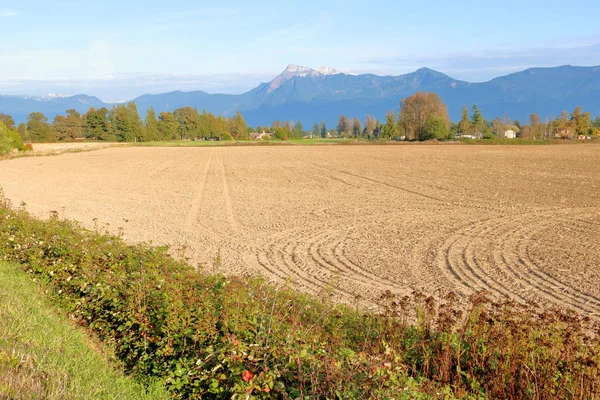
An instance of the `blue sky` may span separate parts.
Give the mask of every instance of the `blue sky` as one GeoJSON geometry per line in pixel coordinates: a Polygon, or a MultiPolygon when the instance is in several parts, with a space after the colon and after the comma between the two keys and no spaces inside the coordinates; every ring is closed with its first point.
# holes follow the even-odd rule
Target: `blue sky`
{"type": "Polygon", "coordinates": [[[397,75],[426,66],[467,81],[482,81],[535,66],[578,65],[600,65],[600,2],[591,0],[449,1],[422,0],[409,2],[388,0],[354,1],[226,1],[212,2],[173,0],[169,1],[47,1],[34,0],[0,1],[0,94],[86,93],[96,95],[105,100],[122,100],[142,94],[176,90],[205,90],[211,92],[239,93],[271,79],[290,63],[313,67],[332,66],[341,71],[397,75]]]}

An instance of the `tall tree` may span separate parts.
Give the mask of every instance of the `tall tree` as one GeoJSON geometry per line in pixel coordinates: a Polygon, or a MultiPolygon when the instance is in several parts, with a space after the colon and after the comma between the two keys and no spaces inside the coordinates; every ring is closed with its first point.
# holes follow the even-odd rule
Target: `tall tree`
{"type": "Polygon", "coordinates": [[[378,125],[377,121],[373,116],[369,115],[367,115],[365,123],[366,132],[367,136],[369,139],[373,138],[373,134],[378,125]]]}
{"type": "Polygon", "coordinates": [[[199,129],[200,123],[200,116],[196,109],[191,108],[186,106],[174,110],[173,114],[178,122],[179,124],[179,135],[181,140],[186,139],[191,139],[199,137],[201,134],[199,129]]]}
{"type": "Polygon", "coordinates": [[[132,142],[137,140],[137,132],[134,131],[134,124],[129,109],[126,105],[120,104],[110,110],[109,118],[117,141],[122,142],[132,142]]]}
{"type": "Polygon", "coordinates": [[[29,133],[27,132],[25,123],[21,122],[17,127],[17,129],[16,129],[21,138],[23,142],[30,142],[31,140],[29,133]]]}
{"type": "Polygon", "coordinates": [[[52,126],[53,126],[56,136],[57,140],[61,141],[67,139],[68,135],[68,130],[67,126],[66,117],[62,115],[56,115],[53,120],[52,126]]]}
{"type": "Polygon", "coordinates": [[[52,125],[58,140],[73,140],[81,136],[82,132],[82,119],[80,113],[73,109],[66,110],[66,116],[58,115],[54,118],[52,125]]]}
{"type": "Polygon", "coordinates": [[[337,131],[339,136],[343,136],[346,132],[347,127],[348,123],[348,120],[346,116],[342,115],[343,116],[340,116],[337,127],[337,131]]]}
{"type": "Polygon", "coordinates": [[[589,131],[591,124],[590,113],[583,113],[581,107],[577,106],[571,115],[570,119],[572,128],[574,129],[576,135],[587,135],[589,131]]]}
{"type": "Polygon", "coordinates": [[[467,106],[465,105],[462,110],[461,119],[458,126],[458,132],[462,135],[469,134],[471,131],[471,124],[469,118],[469,112],[467,106]]]}
{"type": "Polygon", "coordinates": [[[323,138],[327,138],[327,130],[325,121],[322,121],[320,125],[321,131],[321,137],[323,138]]]}
{"type": "Polygon", "coordinates": [[[298,121],[293,128],[292,133],[292,137],[296,139],[301,139],[304,135],[304,130],[303,125],[301,121],[298,121]]]}
{"type": "Polygon", "coordinates": [[[143,128],[142,120],[140,118],[137,106],[135,102],[128,102],[127,105],[128,116],[129,126],[129,130],[131,133],[131,137],[133,141],[137,142],[141,142],[145,141],[145,131],[143,128]]]}
{"type": "Polygon", "coordinates": [[[202,112],[200,115],[199,124],[199,137],[203,138],[212,137],[212,133],[210,129],[208,114],[205,108],[202,112]]]}
{"type": "Polygon", "coordinates": [[[146,139],[149,141],[155,141],[160,140],[160,133],[158,129],[158,123],[155,110],[151,106],[146,113],[145,121],[146,139]]]}
{"type": "Polygon", "coordinates": [[[400,105],[399,125],[404,134],[409,138],[423,140],[421,136],[425,134],[424,130],[425,124],[432,115],[444,122],[448,130],[450,126],[450,120],[445,103],[442,100],[436,93],[426,92],[418,92],[411,96],[403,99],[400,105]]]}
{"type": "Polygon", "coordinates": [[[11,115],[0,113],[0,121],[3,122],[7,129],[11,130],[15,130],[15,122],[11,115]]]}
{"type": "Polygon", "coordinates": [[[91,107],[87,113],[83,115],[83,136],[89,139],[107,141],[112,141],[116,140],[109,117],[109,111],[104,107],[97,109],[91,107]]]}
{"type": "Polygon", "coordinates": [[[476,104],[474,104],[472,110],[473,114],[470,122],[471,128],[473,132],[476,136],[483,136],[484,120],[483,116],[476,104]]]}
{"type": "Polygon", "coordinates": [[[529,133],[532,139],[537,140],[537,139],[541,139],[543,135],[544,129],[543,125],[541,124],[541,120],[538,114],[534,113],[533,112],[530,116],[529,123],[529,133]]]}
{"type": "Polygon", "coordinates": [[[48,122],[47,118],[42,113],[38,112],[31,112],[27,118],[27,130],[29,133],[32,141],[37,142],[50,142],[56,139],[52,128],[48,122]]]}
{"type": "Polygon", "coordinates": [[[215,129],[214,136],[218,137],[221,140],[233,140],[233,137],[231,133],[229,120],[230,121],[233,119],[228,120],[222,116],[218,116],[215,121],[214,128],[215,129]]]}
{"type": "Polygon", "coordinates": [[[157,123],[157,127],[160,134],[162,140],[176,140],[179,136],[179,124],[176,118],[172,112],[161,112],[157,123]]]}
{"type": "Polygon", "coordinates": [[[381,134],[382,136],[390,139],[398,136],[399,131],[397,121],[396,115],[391,109],[386,112],[385,118],[386,122],[383,126],[381,130],[381,134]]]}
{"type": "Polygon", "coordinates": [[[235,115],[230,124],[230,133],[234,140],[248,140],[249,136],[248,135],[248,130],[247,125],[243,116],[238,110],[235,115]]]}
{"type": "Polygon", "coordinates": [[[359,119],[358,118],[354,118],[353,123],[353,129],[352,127],[353,136],[355,139],[359,137],[361,135],[362,131],[362,125],[359,119]]]}
{"type": "Polygon", "coordinates": [[[315,138],[319,136],[320,134],[320,128],[318,123],[315,123],[313,127],[312,133],[315,138]]]}

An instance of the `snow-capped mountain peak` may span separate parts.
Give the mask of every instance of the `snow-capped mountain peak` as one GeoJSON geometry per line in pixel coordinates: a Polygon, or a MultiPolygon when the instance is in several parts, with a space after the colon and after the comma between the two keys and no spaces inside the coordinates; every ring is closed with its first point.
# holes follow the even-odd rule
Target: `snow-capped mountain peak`
{"type": "Polygon", "coordinates": [[[331,67],[321,67],[316,70],[316,72],[317,72],[324,75],[334,75],[339,73],[335,68],[331,67]]]}
{"type": "Polygon", "coordinates": [[[48,101],[65,98],[72,97],[72,95],[68,95],[53,93],[49,93],[41,96],[33,95],[10,95],[6,97],[8,97],[17,98],[25,100],[31,100],[43,102],[48,101]]]}
{"type": "Polygon", "coordinates": [[[329,75],[333,75],[338,73],[338,71],[331,67],[322,67],[317,69],[313,69],[308,67],[291,64],[290,63],[285,70],[272,81],[269,86],[268,93],[270,93],[280,87],[284,82],[297,77],[315,77],[329,75]]]}
{"type": "Polygon", "coordinates": [[[338,71],[332,67],[322,67],[315,69],[303,66],[293,64],[289,64],[286,68],[281,75],[287,78],[292,77],[298,76],[303,77],[310,75],[333,75],[338,73],[338,71]]]}
{"type": "Polygon", "coordinates": [[[71,97],[71,95],[60,94],[56,93],[48,93],[44,95],[37,98],[37,100],[42,101],[46,101],[58,99],[63,98],[71,97]]]}
{"type": "Polygon", "coordinates": [[[287,66],[287,68],[283,71],[282,75],[291,76],[306,76],[313,72],[314,70],[310,68],[302,66],[291,64],[287,66]]]}

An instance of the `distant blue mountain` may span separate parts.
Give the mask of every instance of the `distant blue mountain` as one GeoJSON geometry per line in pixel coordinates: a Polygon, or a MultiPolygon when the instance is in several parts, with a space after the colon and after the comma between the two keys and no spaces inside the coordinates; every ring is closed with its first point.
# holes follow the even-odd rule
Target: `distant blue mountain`
{"type": "MultiPolygon", "coordinates": [[[[418,91],[430,91],[438,93],[446,103],[452,119],[458,121],[463,106],[476,104],[489,119],[499,116],[505,116],[525,122],[531,113],[538,113],[542,119],[558,116],[564,110],[572,111],[577,105],[595,115],[600,115],[600,67],[582,67],[564,66],[552,68],[534,68],[481,83],[471,83],[454,79],[442,73],[426,68],[401,76],[380,76],[369,74],[357,75],[338,73],[330,68],[316,70],[299,66],[291,65],[270,82],[264,83],[246,93],[238,95],[210,94],[202,91],[184,92],[179,91],[161,94],[141,96],[135,99],[142,116],[151,105],[157,112],[170,111],[183,106],[189,106],[219,114],[232,115],[237,111],[241,111],[250,125],[266,125],[276,120],[289,120],[302,121],[307,128],[324,119],[329,126],[336,124],[340,115],[363,118],[368,114],[382,119],[387,109],[398,111],[400,100],[418,91]]],[[[111,107],[95,97],[82,95],[67,97],[33,98],[9,96],[0,96],[0,111],[12,115],[18,121],[24,121],[31,111],[42,111],[50,119],[69,108],[73,108],[83,113],[91,107],[111,107]]]]}
{"type": "Polygon", "coordinates": [[[83,114],[92,107],[100,108],[101,107],[111,107],[96,97],[82,94],[72,96],[48,95],[39,97],[25,96],[0,96],[0,113],[10,114],[17,123],[26,121],[28,115],[32,112],[42,112],[51,122],[54,117],[59,114],[64,114],[67,109],[74,109],[83,114]]]}

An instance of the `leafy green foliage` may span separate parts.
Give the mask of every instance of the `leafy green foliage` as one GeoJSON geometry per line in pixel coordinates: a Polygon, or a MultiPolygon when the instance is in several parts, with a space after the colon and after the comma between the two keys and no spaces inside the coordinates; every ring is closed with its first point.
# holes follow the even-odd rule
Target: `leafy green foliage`
{"type": "Polygon", "coordinates": [[[424,125],[418,133],[419,140],[441,139],[445,139],[448,137],[449,131],[448,127],[445,121],[435,115],[430,115],[426,120],[424,125]]]}
{"type": "Polygon", "coordinates": [[[164,399],[168,397],[163,385],[143,385],[117,371],[110,362],[110,351],[105,347],[103,352],[97,352],[98,343],[93,343],[82,330],[73,325],[60,310],[56,309],[55,303],[45,296],[42,289],[25,274],[19,266],[0,261],[0,399],[96,399],[100,400],[127,399],[164,399]]]}
{"type": "Polygon", "coordinates": [[[32,141],[37,142],[53,142],[56,138],[54,131],[49,123],[47,119],[42,113],[38,112],[34,112],[28,115],[27,122],[27,130],[29,134],[32,141]]]}
{"type": "Polygon", "coordinates": [[[15,149],[19,150],[23,150],[24,146],[20,136],[17,132],[8,128],[0,119],[0,155],[8,153],[15,149]]]}

